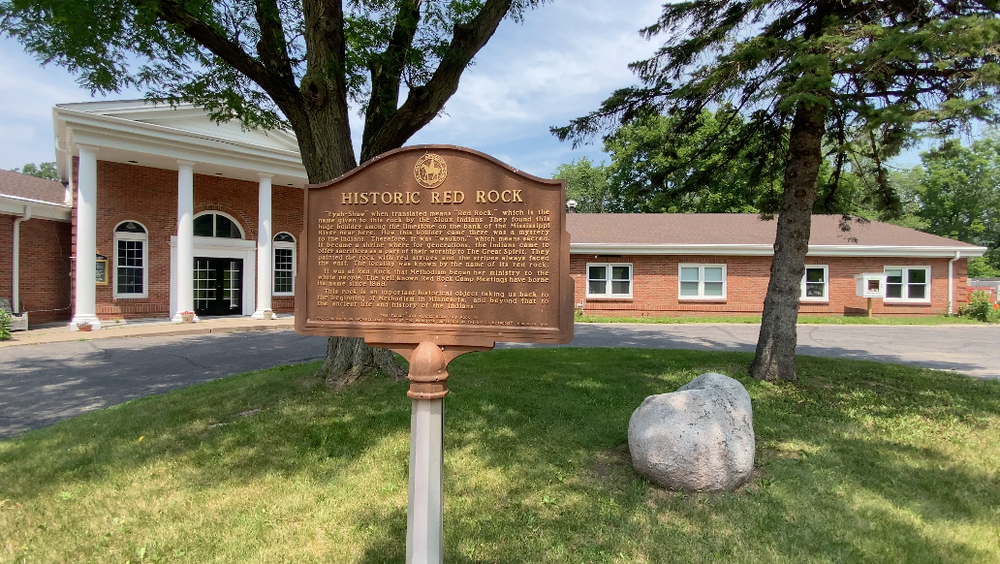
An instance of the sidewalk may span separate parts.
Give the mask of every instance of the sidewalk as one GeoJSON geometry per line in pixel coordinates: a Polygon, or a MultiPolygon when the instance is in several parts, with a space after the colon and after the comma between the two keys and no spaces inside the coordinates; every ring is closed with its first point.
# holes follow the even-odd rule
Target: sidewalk
{"type": "Polygon", "coordinates": [[[13,346],[112,338],[128,338],[135,337],[189,335],[251,331],[278,330],[292,330],[294,326],[294,318],[290,313],[268,321],[253,319],[247,316],[216,318],[205,318],[194,324],[173,323],[167,320],[130,320],[119,324],[109,321],[99,330],[87,332],[71,331],[68,324],[49,324],[45,327],[12,333],[12,340],[0,342],[0,348],[13,346]]]}

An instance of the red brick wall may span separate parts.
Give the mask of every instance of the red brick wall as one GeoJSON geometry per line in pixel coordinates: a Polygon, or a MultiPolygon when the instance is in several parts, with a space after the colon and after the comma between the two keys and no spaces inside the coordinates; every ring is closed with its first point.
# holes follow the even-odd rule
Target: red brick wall
{"type": "MultiPolygon", "coordinates": [[[[20,252],[19,259],[21,311],[29,311],[29,325],[34,326],[38,324],[70,320],[70,236],[71,228],[69,223],[35,218],[20,223],[20,252]]],[[[0,215],[0,295],[13,302],[13,223],[16,218],[10,215],[0,215]]]]}
{"type": "MultiPolygon", "coordinates": [[[[576,287],[574,303],[583,305],[585,313],[632,316],[655,315],[705,315],[714,314],[750,315],[762,313],[770,272],[771,257],[707,256],[660,256],[642,255],[611,257],[575,254],[571,256],[570,269],[576,287]],[[726,300],[679,300],[679,263],[726,265],[726,300]],[[633,295],[632,299],[610,298],[586,299],[586,263],[631,263],[633,267],[633,295]]],[[[860,314],[866,312],[867,300],[856,296],[854,274],[865,272],[882,272],[886,266],[931,266],[931,302],[924,304],[895,304],[873,299],[873,313],[883,315],[933,315],[946,313],[948,306],[948,259],[923,259],[819,257],[807,259],[807,265],[828,266],[829,274],[828,302],[802,302],[800,313],[828,315],[860,314]]],[[[955,301],[954,312],[966,299],[966,274],[967,260],[961,259],[954,264],[955,301]]]]}
{"type": "MultiPolygon", "coordinates": [[[[99,160],[97,168],[98,181],[97,202],[97,252],[108,257],[110,263],[114,256],[114,228],[124,220],[138,221],[146,228],[148,237],[148,298],[115,298],[113,283],[97,287],[97,313],[100,319],[170,317],[170,237],[176,234],[177,210],[177,171],[108,162],[99,160]]],[[[235,219],[242,229],[247,240],[255,241],[257,234],[258,183],[195,173],[194,178],[194,212],[221,211],[235,219]]],[[[274,185],[272,193],[272,232],[288,231],[298,239],[302,224],[303,197],[300,189],[274,185]]],[[[274,299],[272,306],[279,312],[294,311],[293,299],[274,299]]],[[[78,173],[74,158],[74,176],[78,173]]]]}

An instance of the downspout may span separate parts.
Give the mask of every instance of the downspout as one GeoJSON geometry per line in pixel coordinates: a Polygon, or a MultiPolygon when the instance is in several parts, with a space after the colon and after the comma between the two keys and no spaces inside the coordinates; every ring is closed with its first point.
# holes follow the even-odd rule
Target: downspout
{"type": "Polygon", "coordinates": [[[31,210],[30,206],[24,206],[24,214],[20,217],[15,219],[13,223],[13,250],[12,255],[13,259],[12,278],[12,311],[16,314],[20,313],[19,308],[19,255],[20,237],[19,233],[20,223],[31,218],[31,210]]]}
{"type": "Polygon", "coordinates": [[[949,284],[948,305],[948,309],[947,313],[949,316],[953,314],[954,292],[954,263],[961,258],[961,251],[956,251],[954,258],[950,259],[948,263],[948,276],[949,284]]]}

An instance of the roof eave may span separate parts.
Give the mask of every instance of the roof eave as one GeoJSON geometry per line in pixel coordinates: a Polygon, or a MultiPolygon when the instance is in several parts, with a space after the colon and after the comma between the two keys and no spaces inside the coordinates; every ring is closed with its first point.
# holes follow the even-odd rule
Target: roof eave
{"type": "Polygon", "coordinates": [[[72,210],[70,206],[15,196],[9,195],[0,195],[0,213],[15,215],[24,215],[26,207],[31,207],[31,218],[40,219],[46,219],[65,222],[71,221],[72,210]]]}
{"type": "MultiPolygon", "coordinates": [[[[572,254],[666,255],[758,256],[773,256],[773,245],[753,244],[629,244],[583,243],[571,242],[570,249],[572,254]]],[[[808,256],[853,257],[872,257],[954,258],[957,252],[963,258],[974,258],[983,256],[988,248],[969,246],[913,246],[909,247],[861,245],[809,245],[808,256]]]]}

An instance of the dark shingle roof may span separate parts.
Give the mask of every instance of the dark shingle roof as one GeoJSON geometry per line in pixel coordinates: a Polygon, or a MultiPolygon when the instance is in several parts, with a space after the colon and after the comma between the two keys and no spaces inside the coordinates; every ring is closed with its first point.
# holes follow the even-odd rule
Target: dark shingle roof
{"type": "Polygon", "coordinates": [[[11,196],[59,205],[65,205],[66,190],[62,182],[39,178],[10,171],[0,170],[0,196],[11,196]]]}
{"type": "MultiPolygon", "coordinates": [[[[774,245],[777,220],[763,221],[755,214],[590,214],[574,213],[567,215],[567,227],[573,244],[662,245],[774,245]]],[[[849,232],[841,229],[842,215],[813,215],[810,245],[842,245],[920,247],[976,247],[969,244],[877,221],[864,222],[854,219],[849,222],[849,232]]]]}

